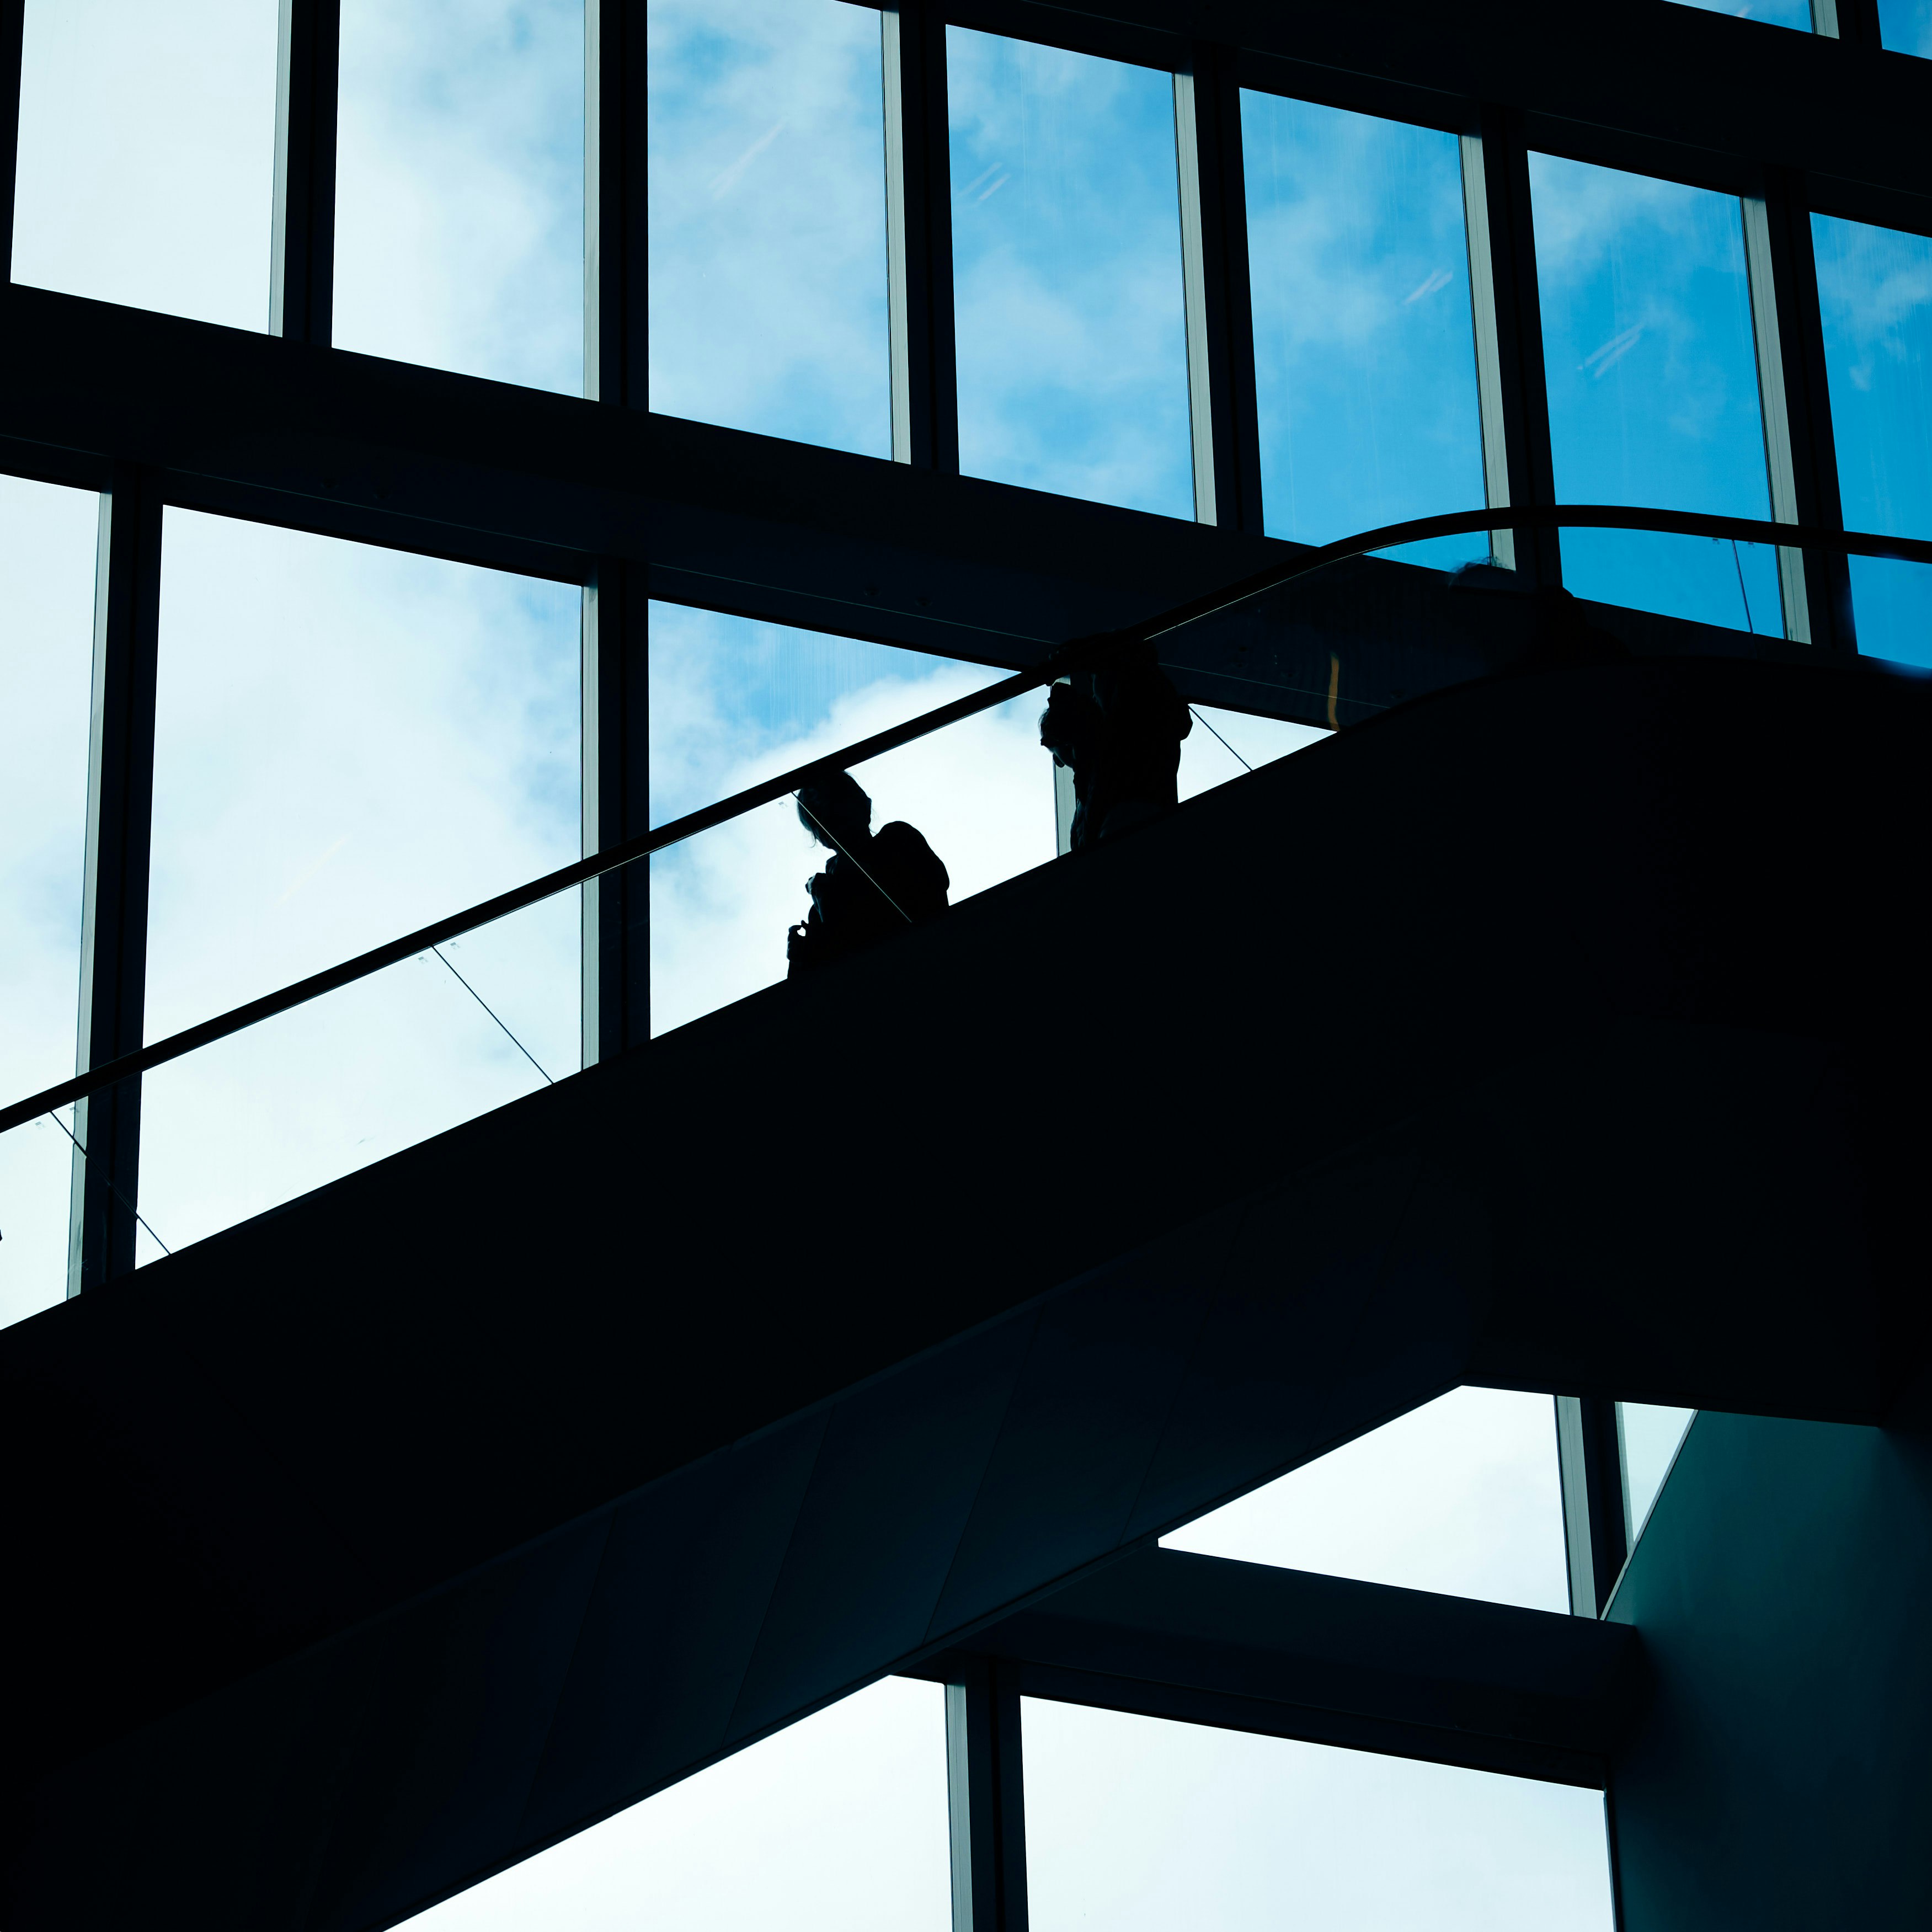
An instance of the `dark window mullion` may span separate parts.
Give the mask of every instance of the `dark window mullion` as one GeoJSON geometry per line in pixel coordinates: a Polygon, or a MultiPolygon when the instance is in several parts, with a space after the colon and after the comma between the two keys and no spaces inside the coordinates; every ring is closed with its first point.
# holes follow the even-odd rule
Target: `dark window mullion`
{"type": "MultiPolygon", "coordinates": [[[[101,502],[97,559],[76,1070],[84,1072],[136,1050],[142,1042],[151,844],[162,506],[155,476],[133,465],[118,465],[101,502]]],[[[75,1108],[68,1294],[71,1296],[134,1270],[141,1082],[130,1078],[80,1101],[75,1108]]]]}
{"type": "Polygon", "coordinates": [[[1016,1666],[989,1660],[946,1689],[948,1798],[952,1893],[952,1932],[1027,1932],[1028,1922],[1019,1697],[1016,1666]]]}
{"type": "Polygon", "coordinates": [[[1196,518],[1199,522],[1262,533],[1262,505],[1239,87],[1232,51],[1200,42],[1193,49],[1192,71],[1175,76],[1175,106],[1196,518]]]}
{"type": "Polygon", "coordinates": [[[326,346],[332,340],[340,0],[280,0],[269,333],[326,346]]]}

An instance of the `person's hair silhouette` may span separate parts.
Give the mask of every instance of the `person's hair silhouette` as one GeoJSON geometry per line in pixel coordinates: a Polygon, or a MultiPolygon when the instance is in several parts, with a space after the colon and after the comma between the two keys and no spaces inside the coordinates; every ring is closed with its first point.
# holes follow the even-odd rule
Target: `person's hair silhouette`
{"type": "Polygon", "coordinates": [[[950,879],[946,868],[914,827],[900,821],[889,822],[874,835],[870,829],[872,800],[848,773],[841,771],[802,789],[796,798],[800,821],[832,855],[807,884],[812,906],[806,921],[790,928],[787,944],[790,974],[794,976],[884,939],[899,928],[931,918],[946,908],[950,879]]]}
{"type": "Polygon", "coordinates": [[[1052,686],[1040,722],[1040,742],[1053,754],[1055,764],[1072,769],[1076,801],[1070,844],[1076,849],[1123,831],[1175,806],[1180,742],[1191,731],[1192,714],[1159,667],[1150,643],[1115,658],[1104,672],[1076,675],[1070,683],[1052,686]]]}

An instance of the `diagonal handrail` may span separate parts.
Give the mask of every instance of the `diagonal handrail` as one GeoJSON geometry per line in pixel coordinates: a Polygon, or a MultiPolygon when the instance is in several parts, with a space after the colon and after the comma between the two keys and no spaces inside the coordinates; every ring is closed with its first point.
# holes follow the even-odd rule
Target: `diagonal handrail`
{"type": "Polygon", "coordinates": [[[1555,506],[1452,512],[1389,525],[1304,550],[1236,581],[1113,632],[1070,641],[1009,677],[619,844],[0,1108],[0,1132],[263,1022],[482,926],[650,856],[799,790],[814,780],[862,763],[1048,684],[1073,669],[1089,668],[1134,644],[1150,641],[1208,617],[1223,614],[1326,566],[1381,550],[1454,535],[1541,527],[1635,529],[1932,564],[1932,542],[1698,513],[1613,506],[1555,506]]]}

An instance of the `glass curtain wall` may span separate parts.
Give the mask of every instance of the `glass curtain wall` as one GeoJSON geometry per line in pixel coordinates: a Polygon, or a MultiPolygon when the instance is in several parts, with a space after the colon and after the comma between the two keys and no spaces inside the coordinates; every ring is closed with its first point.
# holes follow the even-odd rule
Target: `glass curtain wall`
{"type": "MultiPolygon", "coordinates": [[[[1844,520],[1847,527],[1889,535],[1932,537],[1932,238],[1827,217],[1814,216],[1813,226],[1828,384],[1844,520]]],[[[1932,568],[1888,560],[1852,558],[1850,565],[1860,652],[1921,666],[1932,666],[1932,568]]]]}
{"type": "Polygon", "coordinates": [[[961,469],[967,474],[1190,520],[1194,508],[1172,76],[1164,73],[951,26],[946,34],[961,469]]]}
{"type": "Polygon", "coordinates": [[[1886,49],[1920,58],[1932,58],[1932,0],[1876,0],[1882,45],[1886,49]]]}
{"type": "MultiPolygon", "coordinates": [[[[1563,502],[1628,504],[1766,520],[1771,514],[1741,208],[1735,196],[1536,153],[1530,166],[1556,496],[1563,502]]],[[[1561,538],[1564,584],[1576,594],[1734,629],[1778,635],[1784,625],[1772,550],[1636,532],[1565,530],[1561,538]]]]}
{"type": "Polygon", "coordinates": [[[877,12],[834,0],[650,0],[648,8],[650,406],[663,412],[883,458],[891,454],[880,20],[877,12]]]}
{"type": "Polygon", "coordinates": [[[574,394],[582,392],[584,0],[341,0],[334,341],[342,347],[574,394]]]}
{"type": "MultiPolygon", "coordinates": [[[[1484,486],[1459,142],[1456,136],[1270,94],[1244,92],[1241,107],[1265,529],[1269,535],[1314,544],[1404,519],[1482,506],[1484,486]]],[[[1478,535],[1412,547],[1405,559],[1446,566],[1486,554],[1487,539],[1478,535]]]]}
{"type": "Polygon", "coordinates": [[[193,6],[158,4],[158,0],[26,0],[12,278],[35,286],[256,331],[268,326],[278,33],[278,0],[197,0],[193,6]]]}
{"type": "MultiPolygon", "coordinates": [[[[580,844],[578,588],[172,509],[164,520],[146,1033],[151,1042],[572,861],[580,844]]],[[[578,1064],[578,908],[566,894],[158,1070],[144,1082],[141,1209],[159,1240],[175,1249],[574,1071],[578,1064]]]]}
{"type": "MultiPolygon", "coordinates": [[[[94,575],[99,500],[92,494],[0,476],[0,922],[8,936],[0,952],[0,1094],[8,1102],[64,1079],[75,1070],[86,808],[94,575]]],[[[0,1326],[51,1306],[65,1297],[70,1186],[73,1108],[0,1135],[0,1326]]]]}

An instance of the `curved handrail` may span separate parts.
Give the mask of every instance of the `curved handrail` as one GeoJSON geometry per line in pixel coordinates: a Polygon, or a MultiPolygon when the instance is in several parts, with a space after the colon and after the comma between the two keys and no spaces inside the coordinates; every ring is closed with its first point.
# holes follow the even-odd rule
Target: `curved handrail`
{"type": "Polygon", "coordinates": [[[1494,530],[1553,527],[1640,530],[1932,564],[1932,542],[1724,516],[1625,506],[1562,505],[1450,513],[1388,525],[1302,551],[1244,578],[1115,631],[1070,641],[1012,676],[566,866],[1,1108],[0,1132],[261,1022],[470,932],[651,855],[797,790],[814,779],[864,762],[1049,683],[1072,670],[1090,668],[1119,651],[1229,611],[1336,562],[1438,537],[1494,530]]]}

